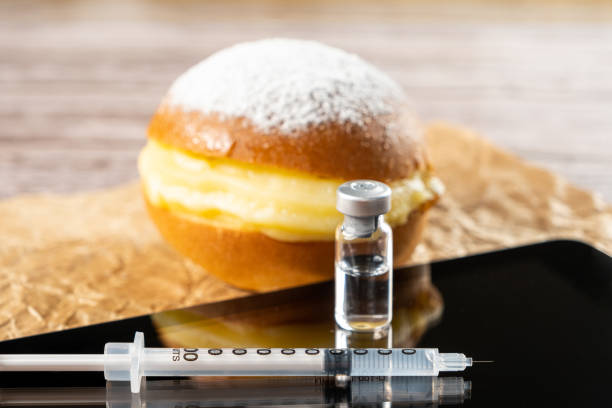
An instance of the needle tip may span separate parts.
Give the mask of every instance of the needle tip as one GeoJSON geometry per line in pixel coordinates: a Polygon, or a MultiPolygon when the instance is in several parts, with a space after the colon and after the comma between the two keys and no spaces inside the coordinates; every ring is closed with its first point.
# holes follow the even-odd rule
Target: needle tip
{"type": "Polygon", "coordinates": [[[473,360],[472,363],[494,363],[494,361],[492,360],[473,360]]]}

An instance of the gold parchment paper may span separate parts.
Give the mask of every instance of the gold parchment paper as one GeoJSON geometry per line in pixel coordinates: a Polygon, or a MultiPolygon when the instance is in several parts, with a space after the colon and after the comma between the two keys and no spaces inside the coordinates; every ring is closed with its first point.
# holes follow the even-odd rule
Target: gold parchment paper
{"type": "MultiPolygon", "coordinates": [[[[42,195],[17,197],[0,202],[0,340],[123,318],[173,308],[247,295],[248,293],[229,286],[177,254],[164,243],[145,213],[138,182],[112,189],[64,196],[42,195]]],[[[453,257],[555,238],[572,238],[585,241],[612,254],[612,207],[594,195],[576,188],[550,172],[530,165],[490,144],[471,132],[440,124],[429,126],[427,137],[431,159],[447,188],[445,196],[432,211],[424,239],[415,252],[414,262],[453,257]]]]}

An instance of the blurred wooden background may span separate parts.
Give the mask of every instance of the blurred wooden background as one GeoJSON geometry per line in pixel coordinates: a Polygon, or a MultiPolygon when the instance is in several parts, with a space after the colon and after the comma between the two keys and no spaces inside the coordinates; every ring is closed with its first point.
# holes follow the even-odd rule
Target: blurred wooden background
{"type": "Polygon", "coordinates": [[[218,3],[189,1],[125,1],[2,1],[0,9],[0,198],[28,192],[65,192],[109,186],[137,178],[136,156],[143,143],[148,119],[173,79],[187,68],[214,51],[235,42],[273,36],[284,36],[317,39],[360,54],[399,80],[413,100],[415,109],[425,121],[442,119],[468,126],[517,154],[561,174],[582,187],[601,192],[608,201],[612,201],[612,3],[608,1],[492,1],[358,1],[235,1],[218,3]]]}

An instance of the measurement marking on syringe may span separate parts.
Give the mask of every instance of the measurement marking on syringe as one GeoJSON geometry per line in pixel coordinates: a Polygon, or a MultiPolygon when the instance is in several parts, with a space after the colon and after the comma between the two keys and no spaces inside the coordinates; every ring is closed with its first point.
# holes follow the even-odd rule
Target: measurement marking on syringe
{"type": "Polygon", "coordinates": [[[183,351],[183,359],[186,361],[196,361],[198,358],[198,348],[184,348],[183,351]]]}

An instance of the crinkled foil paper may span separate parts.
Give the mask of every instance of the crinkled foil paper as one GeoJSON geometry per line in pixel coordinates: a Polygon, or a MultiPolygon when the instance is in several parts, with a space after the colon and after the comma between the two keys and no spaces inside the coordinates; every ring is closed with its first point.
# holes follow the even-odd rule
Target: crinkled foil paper
{"type": "MultiPolygon", "coordinates": [[[[247,295],[248,293],[229,286],[177,254],[164,243],[145,213],[138,182],[104,191],[74,194],[65,196],[51,195],[22,196],[0,201],[0,340],[90,324],[175,308],[247,295]]],[[[471,132],[442,124],[429,126],[427,134],[430,156],[447,188],[446,194],[432,211],[423,241],[417,248],[413,261],[418,263],[438,259],[456,257],[517,245],[558,238],[569,238],[585,241],[608,253],[612,253],[612,207],[591,193],[578,189],[551,172],[532,166],[492,145],[471,132]]]]}

